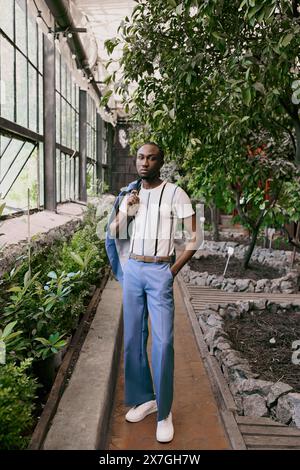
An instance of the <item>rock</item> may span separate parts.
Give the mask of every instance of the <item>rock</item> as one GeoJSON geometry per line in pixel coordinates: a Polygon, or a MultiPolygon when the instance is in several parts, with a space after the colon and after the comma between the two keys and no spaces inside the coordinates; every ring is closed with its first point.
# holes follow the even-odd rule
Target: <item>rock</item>
{"type": "Polygon", "coordinates": [[[239,391],[240,394],[246,395],[257,394],[267,396],[269,393],[273,384],[273,382],[266,381],[254,379],[250,379],[246,380],[241,383],[241,387],[239,391]]]}
{"type": "Polygon", "coordinates": [[[194,280],[194,284],[198,285],[199,286],[203,287],[207,285],[207,278],[205,277],[198,277],[194,280]]]}
{"type": "Polygon", "coordinates": [[[279,279],[274,279],[276,280],[272,280],[270,288],[270,291],[273,293],[280,292],[280,290],[281,280],[279,279]]]}
{"type": "Polygon", "coordinates": [[[223,280],[222,282],[222,278],[219,277],[213,280],[212,281],[210,285],[213,288],[221,288],[223,280]]]}
{"type": "Polygon", "coordinates": [[[190,279],[192,280],[196,279],[203,276],[200,275],[199,277],[199,273],[195,271],[192,271],[192,269],[189,273],[190,279]]]}
{"type": "Polygon", "coordinates": [[[224,308],[220,308],[218,314],[219,312],[219,316],[223,318],[224,317],[226,316],[226,310],[224,308]]]}
{"type": "Polygon", "coordinates": [[[223,351],[224,353],[223,362],[226,367],[232,367],[241,363],[243,360],[238,354],[236,351],[233,350],[229,351],[225,350],[223,351]]]}
{"type": "Polygon", "coordinates": [[[280,396],[281,396],[293,390],[292,387],[285,383],[281,382],[277,382],[273,384],[268,395],[267,396],[267,405],[270,407],[274,405],[280,396]]]}
{"type": "Polygon", "coordinates": [[[237,291],[242,292],[247,290],[249,286],[250,280],[248,279],[238,279],[236,282],[237,291]]]}
{"type": "Polygon", "coordinates": [[[219,337],[214,343],[214,345],[213,343],[214,349],[217,349],[221,351],[230,350],[232,347],[229,342],[226,341],[223,337],[219,337]]]}
{"type": "Polygon", "coordinates": [[[288,424],[291,422],[292,418],[292,409],[291,404],[289,400],[289,395],[286,395],[279,397],[277,404],[276,411],[276,416],[277,418],[281,423],[288,424]]]}
{"type": "Polygon", "coordinates": [[[217,337],[221,336],[225,336],[223,329],[217,326],[215,327],[211,327],[204,336],[204,340],[207,342],[210,347],[212,347],[213,342],[217,337]]]}
{"type": "Polygon", "coordinates": [[[264,292],[267,284],[268,284],[268,280],[265,279],[261,279],[257,281],[256,284],[255,288],[255,292],[264,292]]]}
{"type": "Polygon", "coordinates": [[[294,286],[292,282],[288,281],[282,281],[280,285],[280,288],[281,292],[286,293],[293,293],[294,291],[294,286]]]}
{"type": "Polygon", "coordinates": [[[278,309],[278,305],[276,303],[270,302],[268,304],[268,309],[272,314],[276,314],[278,309]]]}
{"type": "Polygon", "coordinates": [[[255,284],[253,280],[250,280],[247,291],[250,292],[254,292],[255,288],[255,284]]]}
{"type": "Polygon", "coordinates": [[[235,319],[240,317],[240,313],[238,308],[235,305],[234,307],[229,306],[226,310],[226,316],[228,316],[233,319],[235,319]]]}
{"type": "Polygon", "coordinates": [[[265,310],[266,308],[266,302],[268,302],[264,299],[258,299],[260,300],[255,300],[253,304],[254,309],[257,310],[265,310]]]}
{"type": "Polygon", "coordinates": [[[236,308],[237,308],[240,315],[241,316],[245,315],[249,310],[250,308],[249,302],[239,301],[236,304],[236,308]]]}
{"type": "Polygon", "coordinates": [[[219,316],[215,314],[211,314],[206,321],[207,325],[212,326],[212,327],[217,326],[221,327],[223,324],[223,322],[219,316]]]}
{"type": "Polygon", "coordinates": [[[244,415],[247,416],[254,416],[265,417],[269,415],[269,413],[266,404],[265,398],[258,394],[252,394],[254,395],[247,396],[243,396],[243,401],[244,415]]]}
{"type": "Polygon", "coordinates": [[[277,419],[285,424],[292,424],[299,428],[300,428],[300,393],[289,393],[280,397],[277,404],[276,413],[277,419]]]}

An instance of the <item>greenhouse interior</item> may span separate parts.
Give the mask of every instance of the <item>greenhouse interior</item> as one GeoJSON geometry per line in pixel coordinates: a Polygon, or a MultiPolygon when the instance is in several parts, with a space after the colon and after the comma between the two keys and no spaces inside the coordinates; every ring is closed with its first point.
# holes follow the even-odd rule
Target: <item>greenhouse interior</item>
{"type": "Polygon", "coordinates": [[[199,464],[200,451],[227,451],[202,455],[223,459],[236,450],[257,451],[300,450],[300,0],[0,0],[0,451],[39,450],[43,453],[13,453],[27,459],[46,456],[51,450],[96,451],[85,455],[89,464],[199,464]]]}

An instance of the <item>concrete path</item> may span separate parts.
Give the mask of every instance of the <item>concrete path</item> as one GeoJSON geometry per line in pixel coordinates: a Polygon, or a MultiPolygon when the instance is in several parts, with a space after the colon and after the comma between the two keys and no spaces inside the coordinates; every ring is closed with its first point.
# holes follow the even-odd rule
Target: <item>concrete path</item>
{"type": "Polygon", "coordinates": [[[175,300],[175,384],[174,388],[173,417],[175,432],[173,442],[166,444],[158,443],[155,438],[156,428],[156,414],[150,415],[141,422],[137,423],[129,423],[125,421],[124,417],[128,409],[123,404],[123,369],[121,368],[118,379],[111,425],[106,448],[110,450],[134,450],[138,449],[149,450],[159,450],[166,449],[187,450],[230,449],[230,445],[227,439],[207,374],[200,356],[179,287],[176,280],[174,284],[175,300]]]}

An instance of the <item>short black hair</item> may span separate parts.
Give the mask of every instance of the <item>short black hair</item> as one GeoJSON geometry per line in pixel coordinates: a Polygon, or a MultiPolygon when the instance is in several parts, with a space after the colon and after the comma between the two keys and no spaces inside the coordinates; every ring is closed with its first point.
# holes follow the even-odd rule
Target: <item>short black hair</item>
{"type": "Polygon", "coordinates": [[[155,142],[151,141],[147,141],[143,143],[139,148],[140,148],[145,145],[152,145],[156,147],[158,149],[159,153],[159,156],[163,162],[164,158],[164,150],[155,142]]]}

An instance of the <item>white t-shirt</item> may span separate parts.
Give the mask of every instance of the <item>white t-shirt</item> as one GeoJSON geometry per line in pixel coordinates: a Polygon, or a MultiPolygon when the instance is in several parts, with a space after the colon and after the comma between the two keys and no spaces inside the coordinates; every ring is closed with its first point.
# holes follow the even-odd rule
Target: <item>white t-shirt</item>
{"type": "MultiPolygon", "coordinates": [[[[160,185],[152,189],[146,189],[141,186],[139,194],[140,203],[139,208],[130,226],[129,232],[131,240],[130,247],[130,252],[140,255],[153,256],[169,256],[174,254],[174,236],[178,219],[182,219],[190,216],[195,213],[192,207],[190,199],[184,190],[177,185],[164,181],[160,185]],[[160,211],[158,210],[160,202],[160,211]],[[171,209],[173,213],[172,218],[171,209]]],[[[126,213],[128,195],[124,197],[120,207],[120,211],[126,213]]]]}

